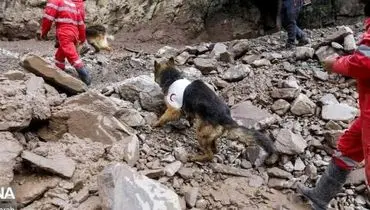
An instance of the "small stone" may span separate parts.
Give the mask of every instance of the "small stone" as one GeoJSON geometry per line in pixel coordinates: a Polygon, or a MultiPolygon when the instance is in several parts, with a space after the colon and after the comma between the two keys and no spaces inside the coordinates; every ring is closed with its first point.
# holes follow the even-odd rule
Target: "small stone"
{"type": "Polygon", "coordinates": [[[342,127],[337,123],[331,120],[327,123],[326,122],[325,128],[329,130],[342,130],[342,127]]]}
{"type": "Polygon", "coordinates": [[[232,62],[233,60],[231,53],[230,54],[227,50],[227,46],[224,44],[220,43],[216,43],[210,55],[210,57],[214,58],[219,61],[222,61],[228,63],[232,62]]]}
{"type": "Polygon", "coordinates": [[[294,167],[292,162],[290,161],[289,161],[283,165],[284,169],[289,172],[293,172],[294,171],[294,167]]]}
{"type": "Polygon", "coordinates": [[[234,66],[230,68],[226,71],[224,73],[221,77],[225,80],[231,82],[235,82],[243,80],[250,72],[251,71],[247,65],[243,64],[239,64],[239,65],[234,66]]]}
{"type": "Polygon", "coordinates": [[[318,50],[317,49],[315,53],[321,63],[322,62],[327,58],[330,57],[335,57],[339,56],[336,52],[336,51],[333,47],[329,46],[322,46],[324,47],[320,47],[318,50]]]}
{"type": "Polygon", "coordinates": [[[159,57],[168,59],[172,57],[176,57],[179,53],[180,51],[177,49],[173,47],[167,46],[163,46],[165,47],[160,48],[156,54],[156,57],[159,57]]]}
{"type": "Polygon", "coordinates": [[[271,107],[272,110],[279,115],[283,115],[289,110],[290,106],[289,102],[288,102],[283,99],[278,99],[280,100],[275,101],[273,105],[271,107]]]}
{"type": "Polygon", "coordinates": [[[261,59],[259,60],[255,60],[252,64],[252,66],[257,67],[267,66],[271,66],[271,62],[269,60],[265,59],[261,59]]]}
{"type": "Polygon", "coordinates": [[[312,115],[315,113],[316,105],[316,104],[309,99],[306,95],[302,94],[300,94],[295,100],[292,104],[290,109],[292,113],[298,116],[307,115],[312,115]]]}
{"type": "Polygon", "coordinates": [[[176,147],[174,150],[174,155],[176,159],[182,161],[180,162],[186,163],[188,159],[188,154],[185,148],[183,147],[176,147]]]}
{"type": "Polygon", "coordinates": [[[99,197],[97,196],[92,196],[90,197],[77,208],[77,210],[97,210],[101,209],[101,201],[99,197]]]}
{"type": "Polygon", "coordinates": [[[187,206],[191,208],[195,206],[197,199],[199,191],[199,188],[195,187],[193,187],[189,189],[185,192],[185,195],[184,195],[187,206]]]}
{"type": "Polygon", "coordinates": [[[211,166],[212,169],[216,172],[224,174],[239,176],[245,177],[249,177],[251,176],[251,172],[248,170],[236,168],[229,166],[221,164],[216,163],[212,163],[211,166]]]}
{"type": "Polygon", "coordinates": [[[314,77],[322,81],[327,81],[329,77],[328,73],[323,71],[315,70],[312,72],[314,73],[314,77]]]}
{"type": "Polygon", "coordinates": [[[268,175],[273,177],[282,178],[289,179],[293,178],[292,174],[291,174],[288,172],[276,167],[272,168],[269,168],[267,171],[268,175]]]}
{"type": "Polygon", "coordinates": [[[336,42],[332,42],[331,44],[331,48],[332,47],[337,50],[343,50],[344,48],[342,45],[336,42]]]}
{"type": "Polygon", "coordinates": [[[331,105],[327,105],[323,106],[321,116],[324,120],[344,121],[350,121],[354,119],[357,115],[358,114],[358,110],[357,109],[346,104],[329,104],[331,105]]]}
{"type": "Polygon", "coordinates": [[[178,173],[183,179],[188,180],[186,179],[191,179],[193,176],[194,170],[192,168],[188,168],[182,167],[178,172],[178,173]]]}
{"type": "Polygon", "coordinates": [[[295,56],[297,60],[306,60],[312,58],[313,58],[315,51],[313,48],[307,47],[297,47],[295,51],[295,56]]]}
{"type": "Polygon", "coordinates": [[[247,55],[242,58],[242,62],[247,64],[251,64],[255,61],[261,58],[260,57],[259,55],[247,55]]]}
{"type": "Polygon", "coordinates": [[[340,136],[342,136],[344,133],[345,132],[341,130],[337,130],[335,131],[328,131],[324,132],[324,137],[327,142],[328,142],[331,147],[336,148],[337,146],[337,142],[340,136]]]}
{"type": "Polygon", "coordinates": [[[80,203],[84,202],[89,196],[89,191],[87,187],[85,187],[79,191],[73,199],[75,202],[80,203]]]}
{"type": "Polygon", "coordinates": [[[182,69],[182,71],[185,77],[189,79],[189,80],[193,80],[200,79],[202,76],[202,72],[196,68],[192,67],[189,67],[182,69]]]}
{"type": "Polygon", "coordinates": [[[156,179],[160,178],[165,175],[164,170],[162,169],[156,169],[152,170],[146,170],[139,172],[142,174],[152,179],[156,179]]]}
{"type": "Polygon", "coordinates": [[[292,73],[296,71],[295,66],[291,64],[290,63],[285,61],[284,63],[283,61],[283,67],[285,71],[290,72],[292,73]]]}
{"type": "Polygon", "coordinates": [[[365,172],[364,168],[358,168],[360,169],[356,169],[352,171],[351,172],[346,181],[347,184],[351,184],[356,186],[365,183],[365,172]]]}
{"type": "Polygon", "coordinates": [[[171,177],[175,175],[175,173],[179,171],[182,165],[183,164],[179,161],[175,161],[175,162],[169,164],[165,166],[164,171],[165,175],[171,177]]]}
{"type": "Polygon", "coordinates": [[[268,185],[270,188],[279,189],[285,189],[290,187],[290,185],[288,181],[284,179],[272,178],[270,179],[269,180],[268,185]]]}
{"type": "Polygon", "coordinates": [[[246,151],[248,159],[254,166],[258,167],[262,165],[268,157],[267,151],[266,153],[261,147],[257,146],[249,146],[251,147],[247,147],[246,151]]]}
{"type": "Polygon", "coordinates": [[[275,145],[276,143],[276,148],[279,152],[290,155],[303,153],[306,147],[307,147],[307,143],[303,138],[301,135],[293,133],[293,132],[287,129],[281,129],[277,135],[275,145]]]}
{"type": "Polygon", "coordinates": [[[355,39],[353,34],[351,34],[347,35],[344,39],[344,50],[347,52],[352,52],[357,49],[357,47],[355,39]]]}
{"type": "Polygon", "coordinates": [[[264,180],[263,178],[259,176],[253,175],[249,181],[249,186],[254,188],[258,188],[262,186],[264,184],[264,180]]]}
{"type": "Polygon", "coordinates": [[[326,94],[320,98],[320,101],[322,105],[328,105],[335,104],[339,104],[338,100],[336,98],[333,94],[326,94]]]}
{"type": "Polygon", "coordinates": [[[357,204],[358,205],[365,205],[366,204],[366,200],[365,197],[364,197],[361,195],[357,195],[355,199],[355,201],[357,204]]]}
{"type": "Polygon", "coordinates": [[[208,74],[213,71],[217,70],[217,61],[216,59],[200,58],[195,58],[194,60],[194,64],[196,68],[200,70],[202,73],[203,74],[208,74]]]}
{"type": "Polygon", "coordinates": [[[183,65],[186,64],[188,60],[191,56],[188,52],[185,51],[183,52],[175,58],[175,62],[179,65],[183,65]]]}
{"type": "Polygon", "coordinates": [[[196,203],[196,208],[202,209],[206,209],[208,204],[208,202],[204,199],[199,199],[196,203]]]}
{"type": "Polygon", "coordinates": [[[305,174],[311,179],[316,179],[317,175],[317,168],[312,164],[310,164],[306,166],[305,170],[305,174]]]}
{"type": "Polygon", "coordinates": [[[241,166],[243,169],[248,169],[252,168],[252,164],[248,161],[244,159],[242,159],[241,166]]]}
{"type": "Polygon", "coordinates": [[[299,96],[300,92],[300,89],[294,88],[276,88],[271,91],[271,97],[275,99],[285,99],[289,100],[294,99],[299,96]]]}
{"type": "Polygon", "coordinates": [[[302,158],[297,158],[294,165],[294,170],[297,171],[303,171],[305,168],[306,167],[304,163],[301,159],[302,158]]]}

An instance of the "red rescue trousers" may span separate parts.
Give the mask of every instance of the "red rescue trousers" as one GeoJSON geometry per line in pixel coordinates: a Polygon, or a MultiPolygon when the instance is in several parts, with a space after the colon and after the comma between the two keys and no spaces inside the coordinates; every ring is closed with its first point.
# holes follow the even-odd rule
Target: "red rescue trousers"
{"type": "Polygon", "coordinates": [[[59,29],[57,33],[57,37],[59,42],[59,47],[56,52],[55,57],[55,65],[64,71],[65,67],[65,59],[67,59],[70,64],[75,68],[78,69],[82,67],[83,67],[83,63],[79,56],[78,51],[77,53],[78,35],[68,30],[59,29]]]}

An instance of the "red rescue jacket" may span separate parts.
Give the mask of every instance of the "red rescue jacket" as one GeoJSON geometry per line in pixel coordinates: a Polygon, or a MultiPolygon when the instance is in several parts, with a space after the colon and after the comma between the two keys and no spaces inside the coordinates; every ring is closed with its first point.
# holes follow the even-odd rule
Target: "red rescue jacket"
{"type": "Polygon", "coordinates": [[[76,2],[82,2],[83,5],[82,0],[77,0],[73,1],[69,0],[48,0],[47,4],[44,10],[44,15],[42,21],[41,35],[46,36],[49,31],[54,21],[56,25],[56,31],[57,35],[62,31],[76,37],[80,42],[84,42],[86,40],[85,29],[85,25],[80,11],[75,3],[76,2]]]}
{"type": "Polygon", "coordinates": [[[370,17],[365,20],[365,27],[366,31],[363,35],[361,40],[358,43],[358,49],[351,55],[344,56],[337,58],[337,59],[333,66],[333,72],[334,72],[357,79],[357,83],[359,96],[359,102],[361,113],[361,115],[365,114],[364,111],[367,110],[366,112],[367,116],[370,112],[370,101],[368,101],[370,98],[370,37],[370,17]]]}
{"type": "Polygon", "coordinates": [[[77,8],[80,12],[82,20],[85,22],[85,5],[84,0],[72,0],[75,4],[77,8]]]}

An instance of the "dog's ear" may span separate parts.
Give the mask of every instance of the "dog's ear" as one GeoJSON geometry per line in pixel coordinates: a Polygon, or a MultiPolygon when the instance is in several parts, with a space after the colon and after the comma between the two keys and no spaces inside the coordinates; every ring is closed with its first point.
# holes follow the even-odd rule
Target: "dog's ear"
{"type": "Polygon", "coordinates": [[[160,65],[155,59],[154,63],[154,67],[155,73],[159,68],[160,70],[160,65]]]}
{"type": "Polygon", "coordinates": [[[175,66],[175,61],[173,57],[169,58],[169,60],[167,61],[167,65],[171,67],[175,66]]]}

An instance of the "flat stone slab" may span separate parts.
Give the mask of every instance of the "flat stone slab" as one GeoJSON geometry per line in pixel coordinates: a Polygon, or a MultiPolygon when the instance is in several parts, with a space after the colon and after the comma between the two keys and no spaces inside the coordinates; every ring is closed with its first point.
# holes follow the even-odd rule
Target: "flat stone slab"
{"type": "Polygon", "coordinates": [[[43,78],[46,82],[55,87],[68,94],[74,95],[83,92],[87,91],[87,86],[80,80],[70,75],[63,71],[55,69],[52,65],[42,58],[36,55],[32,54],[27,54],[21,58],[21,66],[30,72],[34,74],[43,78]]]}

